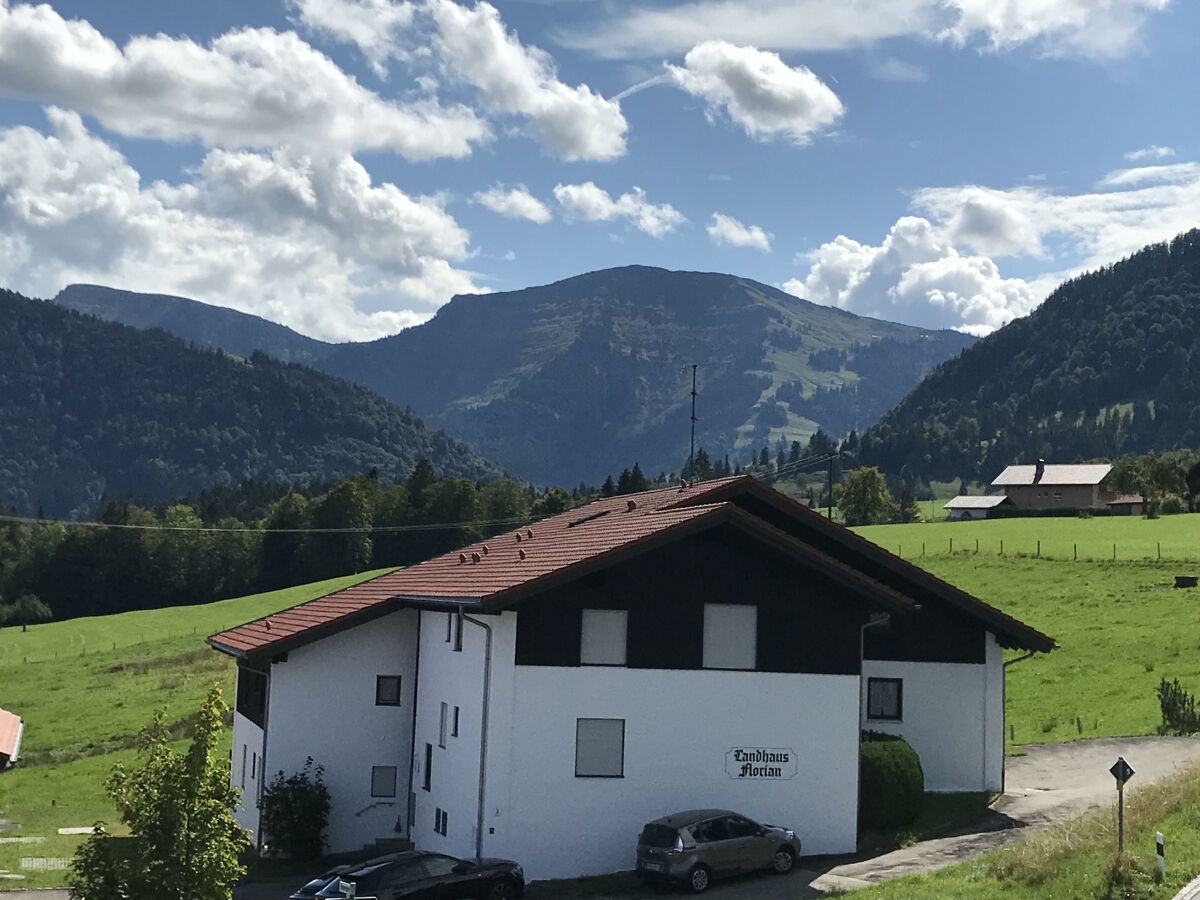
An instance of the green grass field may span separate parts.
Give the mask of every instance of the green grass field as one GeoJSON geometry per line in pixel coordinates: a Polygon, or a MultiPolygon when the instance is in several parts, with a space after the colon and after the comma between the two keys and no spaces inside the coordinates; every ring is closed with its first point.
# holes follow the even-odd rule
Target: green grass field
{"type": "Polygon", "coordinates": [[[210,633],[302,602],[367,578],[378,572],[340,578],[279,591],[203,605],[88,618],[31,627],[27,633],[16,628],[0,629],[0,705],[21,715],[26,723],[22,766],[0,777],[0,821],[20,823],[20,829],[0,831],[0,837],[45,837],[44,844],[0,844],[0,869],[28,876],[21,882],[0,882],[5,886],[36,887],[61,885],[64,872],[19,870],[20,857],[69,857],[82,838],[57,835],[59,827],[88,826],[99,820],[113,821],[114,813],[102,786],[115,761],[131,758],[134,740],[156,710],[163,710],[166,722],[181,730],[214,682],[225,686],[227,699],[233,684],[233,662],[204,645],[203,640],[210,633]]]}
{"type": "MultiPolygon", "coordinates": [[[[1093,737],[1152,733],[1160,722],[1155,690],[1161,677],[1179,678],[1189,690],[1200,691],[1200,590],[1172,590],[1173,575],[1200,571],[1200,515],[1146,519],[1036,519],[869,527],[859,531],[894,552],[901,544],[906,558],[1057,638],[1061,649],[1009,666],[1007,692],[1010,752],[1023,744],[1093,737]],[[1083,546],[1127,547],[1117,560],[1086,561],[1083,546]],[[1159,542],[1165,556],[1197,562],[1183,564],[1156,560],[1159,542]],[[1034,556],[1037,537],[1044,541],[1041,559],[1034,556]],[[1005,540],[1005,556],[998,555],[998,540],[1005,540]],[[1078,542],[1080,561],[1068,551],[1078,542]]],[[[43,845],[0,845],[0,870],[16,871],[21,856],[69,856],[79,839],[56,836],[57,827],[84,826],[113,815],[102,785],[115,760],[129,757],[133,739],[157,708],[180,729],[214,681],[232,687],[232,663],[202,644],[206,634],[303,601],[369,576],[361,575],[208,605],[133,613],[0,631],[0,704],[26,718],[25,766],[0,778],[0,819],[22,823],[22,829],[1,834],[46,836],[43,845]]],[[[61,885],[63,872],[30,873],[22,887],[61,885]]],[[[992,896],[988,894],[935,894],[929,896],[992,896]]]]}
{"type": "MultiPolygon", "coordinates": [[[[1200,561],[1200,514],[1183,514],[1151,519],[1136,517],[1043,517],[996,519],[977,521],[938,521],[900,525],[865,526],[854,530],[894,553],[898,552],[907,559],[919,559],[924,546],[926,555],[948,554],[952,540],[954,551],[974,550],[978,541],[980,556],[999,556],[1002,546],[1005,556],[1036,555],[1041,541],[1040,556],[1071,561],[1077,553],[1080,560],[1112,560],[1115,544],[1117,560],[1163,560],[1200,561]]],[[[928,516],[929,501],[920,503],[922,515],[928,516]]],[[[942,516],[941,504],[935,501],[936,515],[942,516]]]]}

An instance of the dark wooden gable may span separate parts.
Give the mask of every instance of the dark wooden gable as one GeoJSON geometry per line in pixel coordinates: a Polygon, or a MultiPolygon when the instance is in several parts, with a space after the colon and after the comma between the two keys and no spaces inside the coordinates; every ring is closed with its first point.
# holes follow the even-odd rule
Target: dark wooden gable
{"type": "Polygon", "coordinates": [[[521,602],[517,620],[516,664],[525,665],[576,666],[580,664],[581,614],[584,609],[628,609],[627,667],[657,669],[699,669],[702,665],[704,603],[752,604],[758,605],[758,671],[860,674],[860,629],[868,617],[866,604],[826,578],[727,524],[646,553],[521,602]]]}

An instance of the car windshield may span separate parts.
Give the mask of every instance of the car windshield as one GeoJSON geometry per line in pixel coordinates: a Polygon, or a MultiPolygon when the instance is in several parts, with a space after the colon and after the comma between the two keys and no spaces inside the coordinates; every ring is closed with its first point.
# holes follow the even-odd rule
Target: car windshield
{"type": "Polygon", "coordinates": [[[643,829],[639,842],[646,846],[658,848],[668,848],[674,846],[678,836],[676,830],[668,826],[656,824],[648,824],[643,829]]]}

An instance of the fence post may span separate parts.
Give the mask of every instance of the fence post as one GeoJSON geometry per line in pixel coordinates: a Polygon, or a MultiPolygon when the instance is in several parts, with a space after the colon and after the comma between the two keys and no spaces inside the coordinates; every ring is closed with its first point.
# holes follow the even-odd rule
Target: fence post
{"type": "Polygon", "coordinates": [[[1002,538],[1000,541],[1000,555],[1003,556],[1004,554],[1004,543],[1002,538]]]}
{"type": "Polygon", "coordinates": [[[1115,561],[1117,557],[1117,546],[1115,542],[1114,541],[1113,548],[1113,561],[1115,561]]]}
{"type": "Polygon", "coordinates": [[[926,545],[925,542],[922,542],[922,556],[925,556],[926,549],[926,545]]]}
{"type": "Polygon", "coordinates": [[[978,554],[979,550],[979,540],[980,539],[976,538],[975,545],[975,553],[978,554]]]}
{"type": "Polygon", "coordinates": [[[1078,557],[1077,544],[1077,543],[1073,544],[1073,557],[1077,562],[1078,557]]]}
{"type": "Polygon", "coordinates": [[[1156,542],[1157,544],[1157,557],[1161,562],[1161,542],[1156,542]]]}
{"type": "Polygon", "coordinates": [[[952,556],[953,552],[953,540],[952,536],[949,540],[949,552],[952,556]]]}
{"type": "Polygon", "coordinates": [[[1041,545],[1040,538],[1039,540],[1038,538],[1037,543],[1036,557],[1040,559],[1040,553],[1041,545]]]}

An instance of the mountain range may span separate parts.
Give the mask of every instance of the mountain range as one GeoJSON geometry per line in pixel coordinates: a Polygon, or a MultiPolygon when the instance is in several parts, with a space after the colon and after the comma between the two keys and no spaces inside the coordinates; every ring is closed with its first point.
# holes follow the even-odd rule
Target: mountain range
{"type": "Polygon", "coordinates": [[[988,483],[1008,464],[1046,459],[1063,463],[1130,453],[1200,446],[1200,232],[1198,228],[1165,243],[1152,245],[1122,261],[1064,282],[1034,313],[1010,323],[939,367],[861,438],[861,458],[895,474],[906,470],[925,478],[947,479],[959,476],[969,481],[988,483]]]}
{"type": "Polygon", "coordinates": [[[314,482],[376,469],[384,479],[406,479],[421,456],[431,461],[437,474],[459,475],[475,480],[498,477],[501,469],[443,431],[425,425],[416,415],[362,388],[298,364],[282,362],[260,352],[244,358],[187,343],[160,330],[141,330],[79,314],[59,305],[0,290],[0,505],[26,514],[87,515],[95,513],[106,497],[157,500],[252,478],[285,483],[314,482]]]}
{"type": "Polygon", "coordinates": [[[714,273],[677,272],[640,265],[592,272],[548,285],[509,292],[455,297],[428,322],[374,342],[326,345],[259,318],[177,298],[159,298],[81,285],[70,286],[56,298],[60,303],[127,324],[165,328],[180,336],[244,356],[254,349],[304,362],[375,391],[449,431],[517,475],[544,484],[595,483],[637,460],[647,473],[678,471],[686,460],[689,444],[692,364],[698,365],[697,446],[745,458],[765,445],[806,439],[820,428],[836,436],[868,426],[900,400],[928,372],[975,341],[954,331],[933,331],[863,317],[809,302],[749,279],[714,273]]]}

